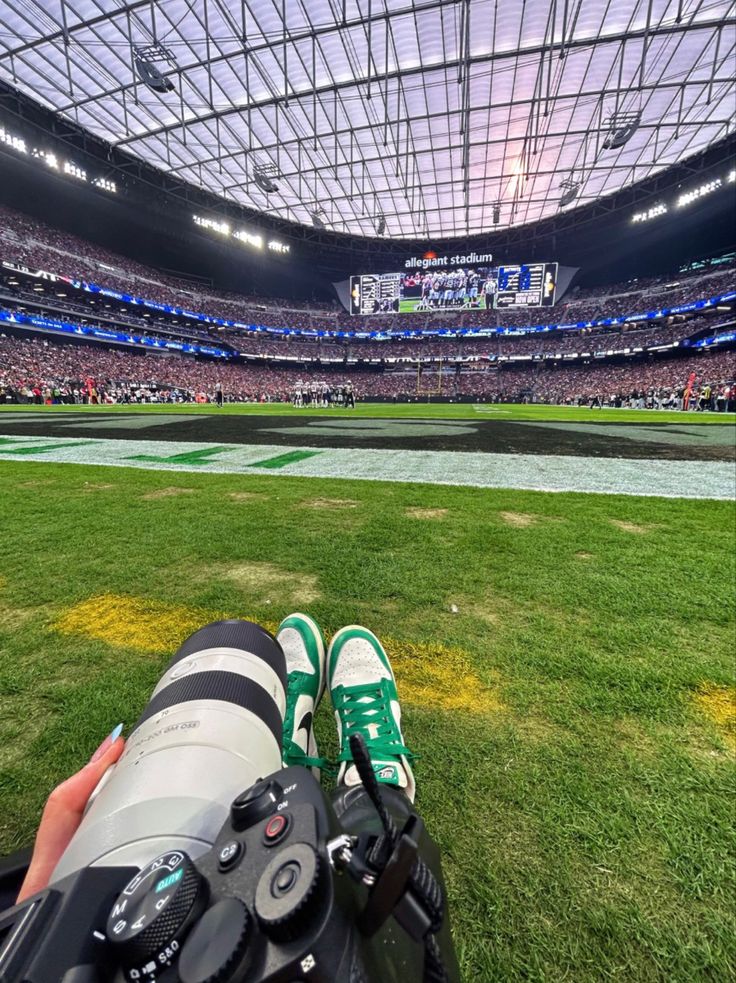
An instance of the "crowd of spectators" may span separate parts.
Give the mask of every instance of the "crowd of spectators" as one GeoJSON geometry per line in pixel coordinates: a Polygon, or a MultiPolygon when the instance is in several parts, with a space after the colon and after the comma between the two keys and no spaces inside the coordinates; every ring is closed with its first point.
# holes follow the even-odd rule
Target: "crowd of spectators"
{"type": "MultiPolygon", "coordinates": [[[[0,258],[46,270],[208,316],[264,326],[309,331],[416,331],[463,327],[524,327],[538,323],[567,324],[631,315],[690,302],[734,289],[735,267],[708,269],[693,273],[636,280],[603,287],[575,290],[553,308],[514,311],[476,308],[455,313],[443,311],[357,317],[338,309],[336,303],[291,301],[277,298],[231,293],[160,272],[12,210],[0,207],[0,258]]],[[[186,330],[206,332],[208,327],[187,319],[186,330]]],[[[108,301],[100,297],[99,303],[104,312],[108,301]]],[[[418,338],[416,346],[426,343],[418,338]]]]}
{"type": "Polygon", "coordinates": [[[288,299],[232,293],[163,273],[9,208],[0,206],[0,258],[110,288],[116,291],[206,314],[212,317],[283,326],[285,312],[294,327],[312,328],[310,316],[334,312],[334,305],[316,301],[301,301],[297,303],[288,299]]]}
{"type": "Polygon", "coordinates": [[[736,398],[736,354],[733,350],[701,354],[688,358],[628,361],[623,364],[607,362],[597,364],[546,366],[535,373],[532,390],[536,401],[557,404],[584,404],[599,403],[605,406],[625,406],[682,408],[682,402],[690,375],[694,373],[691,401],[696,407],[704,388],[709,388],[713,405],[702,408],[725,409],[727,404],[733,409],[736,398]]]}
{"type": "Polygon", "coordinates": [[[358,398],[412,398],[433,394],[448,398],[474,397],[487,400],[571,403],[598,401],[605,405],[623,405],[650,395],[663,405],[666,398],[680,399],[691,372],[696,374],[696,393],[708,384],[715,395],[728,389],[735,396],[736,351],[699,354],[686,357],[575,364],[536,363],[523,366],[487,363],[441,367],[422,371],[346,371],[344,366],[324,367],[308,374],[302,369],[197,359],[189,356],[166,356],[114,349],[101,344],[61,344],[37,338],[27,339],[0,335],[0,402],[120,402],[156,400],[213,401],[219,384],[227,400],[288,400],[298,385],[318,383],[331,387],[350,383],[358,398]]]}

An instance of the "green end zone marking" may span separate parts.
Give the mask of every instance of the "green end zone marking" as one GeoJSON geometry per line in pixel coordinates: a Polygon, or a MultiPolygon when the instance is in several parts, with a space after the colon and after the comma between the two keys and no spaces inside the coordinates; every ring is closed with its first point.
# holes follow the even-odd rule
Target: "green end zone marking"
{"type": "Polygon", "coordinates": [[[214,447],[166,456],[146,455],[137,455],[126,458],[126,460],[135,460],[153,462],[182,464],[185,465],[203,465],[208,463],[208,459],[214,455],[229,452],[238,449],[233,447],[214,447]]]}
{"type": "MultiPolygon", "coordinates": [[[[73,444],[67,442],[42,445],[36,444],[32,444],[17,448],[3,448],[1,453],[16,455],[29,455],[39,453],[43,453],[58,449],[65,449],[69,450],[82,445],[96,444],[100,441],[89,440],[91,441],[78,441],[73,444]]],[[[23,438],[14,439],[12,438],[0,438],[0,442],[4,444],[11,443],[11,444],[20,442],[23,438]]]]}
{"type": "Polygon", "coordinates": [[[247,465],[247,466],[253,468],[279,469],[291,464],[319,455],[322,451],[306,451],[296,450],[286,453],[247,465]]]}

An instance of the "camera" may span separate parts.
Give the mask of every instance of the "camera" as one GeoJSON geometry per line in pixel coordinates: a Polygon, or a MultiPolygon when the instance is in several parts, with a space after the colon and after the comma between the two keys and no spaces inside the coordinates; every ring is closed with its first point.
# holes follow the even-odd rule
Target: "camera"
{"type": "Polygon", "coordinates": [[[206,626],[187,639],[174,656],[130,735],[123,755],[98,784],[79,828],[60,861],[47,888],[0,915],[0,983],[298,983],[399,983],[456,981],[459,977],[447,921],[439,853],[407,799],[399,809],[376,783],[365,743],[358,735],[350,745],[364,785],[339,791],[332,802],[308,768],[281,768],[281,732],[285,703],[286,666],[279,644],[265,629],[246,621],[225,621],[206,626]]]}

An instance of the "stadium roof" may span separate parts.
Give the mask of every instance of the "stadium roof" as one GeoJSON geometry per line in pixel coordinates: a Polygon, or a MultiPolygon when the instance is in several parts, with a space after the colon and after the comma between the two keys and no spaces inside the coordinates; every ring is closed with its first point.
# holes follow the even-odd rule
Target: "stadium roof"
{"type": "Polygon", "coordinates": [[[700,151],[734,131],[736,22],[733,0],[369,0],[137,0],[0,0],[0,77],[105,140],[188,181],[249,207],[305,224],[320,223],[337,231],[402,238],[463,236],[535,221],[557,213],[563,192],[569,191],[570,207],[587,204],[700,151]],[[156,69],[172,84],[170,91],[158,94],[140,80],[135,58],[156,69]],[[604,148],[614,129],[628,136],[620,148],[604,148]],[[253,177],[276,184],[278,191],[266,194],[253,177]]]}

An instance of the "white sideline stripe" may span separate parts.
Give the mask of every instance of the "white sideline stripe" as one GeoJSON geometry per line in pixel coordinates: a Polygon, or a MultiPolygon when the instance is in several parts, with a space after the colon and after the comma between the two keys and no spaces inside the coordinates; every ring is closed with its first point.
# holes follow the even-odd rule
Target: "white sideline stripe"
{"type": "Polygon", "coordinates": [[[300,447],[277,445],[237,445],[191,442],[102,439],[87,443],[78,438],[8,437],[17,444],[0,446],[0,460],[33,461],[133,467],[156,470],[229,474],[254,474],[387,481],[492,488],[728,500],[736,499],[736,466],[729,462],[693,462],[529,454],[300,447]],[[228,449],[199,465],[165,462],[130,460],[134,455],[170,456],[215,447],[228,449]],[[310,452],[313,456],[275,470],[248,466],[260,461],[299,450],[310,452]],[[50,451],[17,455],[7,452],[15,446],[30,448],[35,443],[40,446],[51,443],[67,445],[50,451]]]}

